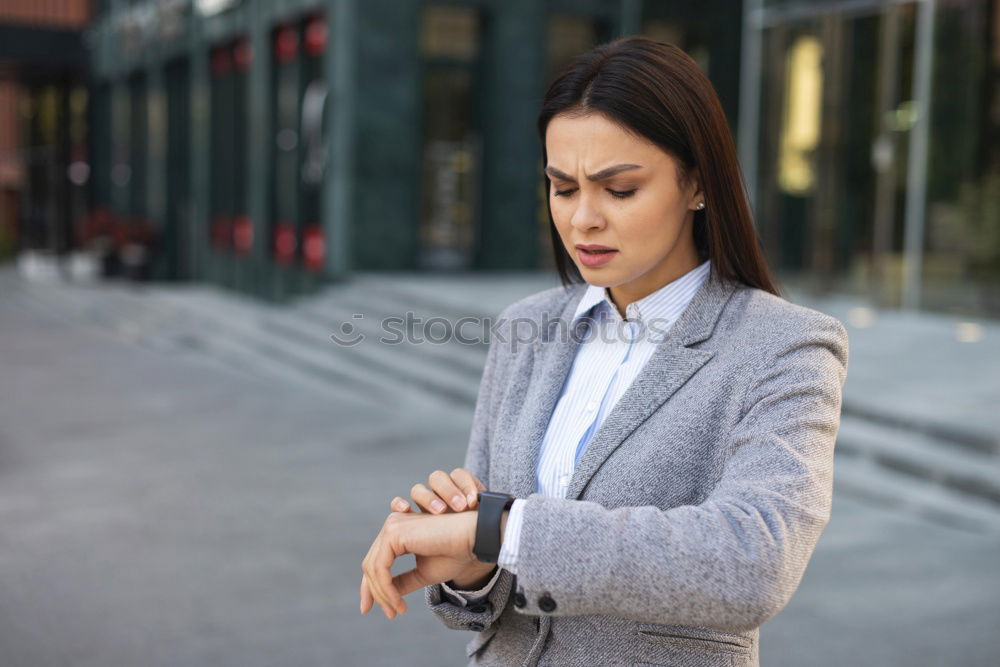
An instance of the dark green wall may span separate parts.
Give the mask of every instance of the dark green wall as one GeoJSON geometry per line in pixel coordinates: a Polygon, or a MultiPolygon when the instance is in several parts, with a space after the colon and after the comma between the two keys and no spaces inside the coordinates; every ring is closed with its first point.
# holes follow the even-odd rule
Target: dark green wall
{"type": "Polygon", "coordinates": [[[420,108],[418,41],[420,3],[389,0],[371,0],[357,4],[357,32],[365,37],[357,41],[357,110],[355,144],[355,216],[352,224],[354,267],[358,269],[409,269],[414,268],[419,200],[418,183],[420,129],[416,121],[420,108]]]}
{"type": "Polygon", "coordinates": [[[540,151],[535,128],[535,121],[544,91],[546,16],[543,3],[525,0],[496,3],[486,23],[484,47],[483,118],[484,154],[489,157],[484,163],[483,178],[481,243],[476,261],[480,268],[533,268],[538,266],[538,237],[536,217],[540,151]]]}

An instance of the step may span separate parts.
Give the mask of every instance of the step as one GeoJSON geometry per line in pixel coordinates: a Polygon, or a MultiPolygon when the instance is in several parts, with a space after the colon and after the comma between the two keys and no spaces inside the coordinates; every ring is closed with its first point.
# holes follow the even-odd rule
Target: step
{"type": "Polygon", "coordinates": [[[335,343],[329,340],[315,341],[289,318],[264,323],[265,330],[288,340],[294,340],[299,348],[312,348],[319,358],[331,358],[339,356],[340,360],[351,364],[369,378],[374,375],[394,382],[397,388],[406,387],[445,399],[457,405],[474,405],[476,390],[468,388],[468,383],[450,381],[428,363],[416,363],[419,355],[405,352],[394,352],[391,356],[382,350],[374,347],[374,343],[363,342],[342,351],[330,351],[320,347],[336,347],[335,343]]]}
{"type": "Polygon", "coordinates": [[[848,415],[883,424],[889,427],[901,428],[909,431],[922,433],[931,438],[950,442],[957,446],[981,453],[1000,456],[1000,438],[995,434],[979,432],[960,425],[938,422],[932,419],[894,413],[890,410],[874,407],[852,400],[849,391],[844,396],[842,414],[848,415]]]}
{"type": "Polygon", "coordinates": [[[853,456],[842,451],[835,456],[834,493],[843,493],[887,507],[907,512],[933,522],[981,534],[1000,535],[1000,513],[995,504],[948,488],[928,483],[924,480],[880,466],[870,459],[853,456]]]}
{"type": "Polygon", "coordinates": [[[390,284],[380,280],[367,280],[360,283],[357,291],[388,303],[446,318],[450,320],[456,320],[466,317],[471,317],[480,319],[495,318],[499,313],[487,312],[491,309],[447,300],[433,295],[400,285],[390,284]]]}
{"type": "MultiPolygon", "coordinates": [[[[234,323],[242,322],[245,327],[288,348],[285,355],[304,355],[322,366],[336,366],[339,373],[358,378],[363,383],[370,384],[374,378],[391,385],[392,392],[400,392],[407,386],[459,406],[474,405],[477,381],[466,375],[450,378],[435,361],[413,352],[414,346],[399,346],[401,350],[389,352],[387,346],[378,344],[376,336],[372,335],[353,347],[339,346],[329,338],[328,328],[304,318],[292,308],[276,310],[269,307],[259,311],[255,305],[232,303],[223,298],[217,302],[215,295],[203,295],[189,300],[192,306],[215,312],[226,312],[225,317],[234,323]]],[[[359,330],[373,335],[374,322],[365,323],[361,321],[359,330]]]]}
{"type": "Polygon", "coordinates": [[[856,456],[869,459],[881,466],[994,503],[1000,510],[1000,457],[982,453],[957,446],[949,442],[935,439],[925,433],[892,426],[847,415],[842,415],[836,446],[856,456]]]}
{"type": "MultiPolygon", "coordinates": [[[[343,322],[350,322],[367,336],[377,342],[384,337],[395,337],[398,330],[397,324],[390,334],[383,329],[382,324],[389,317],[401,318],[410,312],[424,324],[431,318],[445,318],[451,327],[455,325],[457,318],[449,318],[438,314],[415,309],[380,297],[368,298],[362,303],[359,295],[343,294],[336,300],[329,299],[321,303],[303,304],[295,309],[297,315],[321,324],[330,332],[338,332],[343,322]],[[360,313],[363,318],[355,318],[360,313]]],[[[453,336],[443,339],[441,327],[436,324],[430,328],[429,334],[432,340],[397,343],[379,343],[384,348],[388,345],[399,346],[425,358],[467,380],[478,383],[485,361],[487,347],[483,342],[482,327],[469,324],[463,326],[462,334],[472,342],[461,342],[453,336]]],[[[418,327],[417,333],[427,336],[427,332],[418,327]]]]}
{"type": "Polygon", "coordinates": [[[203,325],[194,334],[209,345],[222,345],[221,338],[232,338],[272,364],[279,363],[298,374],[307,376],[353,392],[362,394],[373,400],[386,401],[404,400],[407,396],[392,382],[344,360],[336,354],[328,353],[313,345],[304,345],[263,327],[261,312],[250,310],[245,306],[209,295],[182,295],[164,294],[159,297],[185,310],[203,325]]]}
{"type": "Polygon", "coordinates": [[[418,300],[433,310],[443,313],[452,311],[459,316],[484,316],[495,317],[507,306],[525,297],[559,285],[559,276],[552,271],[515,271],[500,270],[452,273],[414,272],[359,272],[351,282],[369,289],[381,289],[402,295],[409,299],[418,300]]]}
{"type": "Polygon", "coordinates": [[[40,293],[61,312],[70,312],[129,341],[141,341],[160,349],[210,348],[243,365],[254,366],[254,355],[259,355],[259,364],[269,367],[271,375],[287,380],[317,379],[340,388],[350,386],[356,395],[358,387],[367,387],[366,395],[396,402],[420,403],[433,398],[464,408],[474,404],[478,379],[466,371],[452,381],[442,378],[441,365],[430,360],[420,364],[413,345],[390,362],[386,362],[386,347],[369,346],[359,354],[357,349],[338,348],[325,329],[300,317],[294,309],[278,307],[219,292],[210,286],[179,289],[172,287],[140,288],[107,284],[98,289],[68,285],[41,286],[40,293]],[[406,392],[397,380],[422,392],[406,392]],[[282,363],[290,367],[291,373],[279,371],[282,363]],[[217,340],[223,331],[229,342],[217,340]]]}
{"type": "Polygon", "coordinates": [[[104,330],[119,338],[164,352],[195,357],[243,377],[273,384],[278,381],[325,393],[334,399],[371,405],[383,401],[379,392],[359,392],[355,389],[346,390],[341,383],[331,383],[328,378],[318,378],[316,372],[305,372],[281,359],[281,351],[266,347],[243,332],[211,322],[187,306],[186,302],[171,302],[177,295],[165,296],[162,292],[137,290],[110,285],[98,292],[74,286],[63,286],[37,295],[40,300],[48,301],[52,310],[104,330]]]}

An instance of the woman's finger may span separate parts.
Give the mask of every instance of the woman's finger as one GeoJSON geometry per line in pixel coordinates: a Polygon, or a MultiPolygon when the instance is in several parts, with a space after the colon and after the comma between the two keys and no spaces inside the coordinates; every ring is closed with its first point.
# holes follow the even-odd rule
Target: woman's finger
{"type": "Polygon", "coordinates": [[[385,595],[381,591],[371,570],[367,570],[365,576],[365,582],[375,604],[380,606],[387,618],[394,618],[395,612],[385,595]]]}
{"type": "Polygon", "coordinates": [[[363,574],[360,589],[360,611],[362,615],[368,613],[374,604],[374,599],[367,583],[367,576],[363,574]]]}
{"type": "Polygon", "coordinates": [[[406,500],[399,496],[396,496],[391,502],[391,511],[403,512],[403,513],[411,511],[411,506],[406,500]]]}
{"type": "Polygon", "coordinates": [[[370,580],[365,574],[362,579],[362,602],[361,606],[362,614],[366,613],[377,603],[382,608],[383,612],[388,618],[392,618],[395,614],[394,612],[390,613],[390,608],[388,604],[383,601],[377,602],[371,592],[370,580]]]}
{"type": "Polygon", "coordinates": [[[435,493],[422,484],[418,483],[411,488],[410,495],[414,502],[426,513],[439,514],[447,512],[448,508],[441,498],[435,493]]]}
{"type": "Polygon", "coordinates": [[[466,497],[466,493],[462,491],[449,474],[441,470],[435,470],[429,477],[429,482],[433,491],[450,506],[453,511],[458,512],[464,511],[468,505],[468,501],[466,497]]]}
{"type": "Polygon", "coordinates": [[[393,618],[395,614],[389,601],[389,598],[383,590],[378,579],[375,575],[375,554],[379,551],[381,542],[384,538],[385,530],[384,524],[370,548],[368,553],[362,563],[362,569],[365,575],[367,584],[375,602],[380,605],[387,618],[393,618]]]}
{"type": "Polygon", "coordinates": [[[379,542],[372,559],[373,581],[377,582],[381,594],[385,596],[388,605],[393,614],[390,618],[394,617],[396,613],[404,613],[406,609],[405,602],[395,586],[391,572],[391,567],[397,555],[394,550],[387,532],[379,542]]]}
{"type": "Polygon", "coordinates": [[[451,479],[461,488],[467,499],[467,506],[471,509],[476,506],[478,499],[478,492],[487,490],[485,485],[469,471],[463,468],[457,468],[451,472],[451,479]]]}
{"type": "Polygon", "coordinates": [[[415,591],[430,585],[417,567],[411,570],[400,574],[393,577],[393,582],[402,595],[415,591]]]}

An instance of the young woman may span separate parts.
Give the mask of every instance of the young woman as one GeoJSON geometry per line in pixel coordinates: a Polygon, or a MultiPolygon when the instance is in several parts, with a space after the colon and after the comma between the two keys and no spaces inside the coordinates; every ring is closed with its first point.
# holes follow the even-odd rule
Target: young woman
{"type": "Polygon", "coordinates": [[[758,626],[782,610],[796,589],[830,515],[834,448],[848,358],[848,335],[839,320],[780,298],[758,245],[731,135],[715,91],[698,65],[677,47],[631,36],[600,46],[570,62],[548,89],[539,119],[556,261],[563,283],[507,306],[488,353],[464,468],[436,472],[410,492],[421,513],[413,513],[399,496],[362,565],[361,613],[378,603],[390,618],[407,610],[402,595],[425,587],[425,601],[449,628],[476,631],[467,648],[472,665],[759,665],[758,626]],[[393,577],[389,567],[403,552],[416,554],[416,569],[393,577]],[[526,344],[524,331],[538,333],[526,344]]]}

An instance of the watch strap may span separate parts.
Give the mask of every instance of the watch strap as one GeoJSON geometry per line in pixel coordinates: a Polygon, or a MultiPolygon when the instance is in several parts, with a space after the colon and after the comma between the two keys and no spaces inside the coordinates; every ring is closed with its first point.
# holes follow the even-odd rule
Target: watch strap
{"type": "Polygon", "coordinates": [[[500,531],[503,512],[511,506],[516,497],[510,494],[486,491],[478,492],[478,514],[473,554],[480,562],[489,563],[497,563],[501,546],[500,531]]]}

